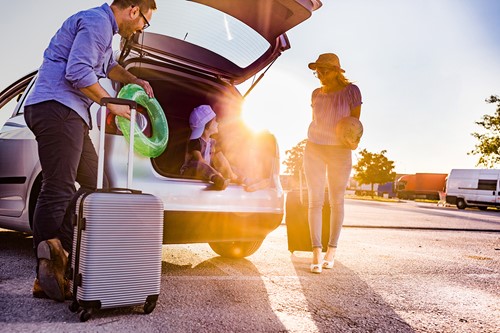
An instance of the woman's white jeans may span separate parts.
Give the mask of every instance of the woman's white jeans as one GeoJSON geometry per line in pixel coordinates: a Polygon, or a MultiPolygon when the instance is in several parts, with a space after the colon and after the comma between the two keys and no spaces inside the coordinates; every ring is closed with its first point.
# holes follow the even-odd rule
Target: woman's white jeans
{"type": "Polygon", "coordinates": [[[330,208],[330,233],[328,246],[336,249],[342,226],[344,217],[344,196],[352,166],[352,161],[351,150],[340,146],[322,145],[309,142],[306,145],[304,155],[304,167],[308,190],[308,218],[311,237],[312,247],[322,247],[321,239],[322,231],[322,210],[324,202],[325,190],[325,181],[327,180],[330,208]]]}

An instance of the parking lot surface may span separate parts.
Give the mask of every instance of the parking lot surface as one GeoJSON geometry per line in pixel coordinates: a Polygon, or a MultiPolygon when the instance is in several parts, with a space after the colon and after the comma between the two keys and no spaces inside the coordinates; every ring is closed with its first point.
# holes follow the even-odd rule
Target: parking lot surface
{"type": "Polygon", "coordinates": [[[167,245],[163,247],[162,288],[157,308],[150,315],[143,315],[141,307],[99,311],[88,322],[80,323],[77,315],[68,310],[69,301],[64,304],[31,298],[34,265],[29,235],[0,229],[0,332],[284,332],[497,332],[500,325],[500,232],[500,212],[492,211],[482,212],[473,210],[459,211],[455,208],[410,202],[393,204],[347,200],[346,205],[346,226],[342,233],[334,269],[315,275],[309,273],[310,252],[290,253],[287,249],[286,224],[282,225],[268,236],[262,247],[254,255],[242,260],[225,259],[214,254],[207,244],[167,245]]]}

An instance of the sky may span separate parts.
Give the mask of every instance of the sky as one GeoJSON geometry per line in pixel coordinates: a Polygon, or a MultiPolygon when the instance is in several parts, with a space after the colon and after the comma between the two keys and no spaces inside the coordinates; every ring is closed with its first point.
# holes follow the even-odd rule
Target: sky
{"type": "MultiPolygon", "coordinates": [[[[249,96],[245,104],[245,116],[255,129],[267,129],[276,135],[280,146],[282,160],[286,157],[285,152],[307,137],[307,128],[311,119],[310,95],[320,83],[306,66],[322,53],[332,52],[338,55],[346,76],[361,89],[363,100],[361,115],[364,131],[359,147],[353,154],[355,164],[361,148],[376,153],[386,150],[385,156],[394,162],[396,173],[432,172],[447,173],[453,168],[475,168],[479,157],[467,155],[477,143],[470,133],[483,130],[475,124],[485,114],[493,114],[497,106],[484,102],[490,95],[500,95],[500,0],[323,0],[323,6],[309,19],[287,33],[292,47],[281,56],[249,96]]],[[[43,52],[52,36],[66,18],[77,11],[100,5],[105,1],[57,0],[3,1],[4,15],[0,24],[3,32],[2,51],[0,55],[0,90],[40,65],[43,52]]],[[[167,1],[157,0],[159,12],[167,1]]]]}

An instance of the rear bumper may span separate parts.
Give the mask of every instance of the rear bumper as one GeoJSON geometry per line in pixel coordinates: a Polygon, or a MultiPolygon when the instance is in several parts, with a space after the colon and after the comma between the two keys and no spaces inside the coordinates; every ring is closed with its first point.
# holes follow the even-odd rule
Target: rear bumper
{"type": "Polygon", "coordinates": [[[283,218],[283,213],[245,213],[223,212],[195,212],[165,211],[164,221],[163,244],[201,243],[227,241],[248,241],[263,240],[270,232],[274,230],[280,225],[283,218]]]}

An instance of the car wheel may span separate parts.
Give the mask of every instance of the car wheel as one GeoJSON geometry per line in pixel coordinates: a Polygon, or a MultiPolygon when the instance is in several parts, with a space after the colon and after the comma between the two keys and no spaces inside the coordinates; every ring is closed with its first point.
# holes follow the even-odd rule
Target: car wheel
{"type": "Polygon", "coordinates": [[[35,180],[32,186],[30,194],[29,205],[29,224],[32,231],[33,229],[33,218],[34,212],[38,198],[38,197],[40,193],[42,182],[42,174],[39,174],[35,180]]]}
{"type": "Polygon", "coordinates": [[[263,240],[258,241],[251,241],[243,242],[245,241],[225,242],[213,242],[209,243],[209,244],[213,251],[223,257],[232,258],[241,258],[249,256],[257,251],[262,244],[263,240]]]}
{"type": "Polygon", "coordinates": [[[465,209],[467,206],[464,200],[465,199],[457,199],[456,204],[457,208],[460,209],[465,209]]]}

